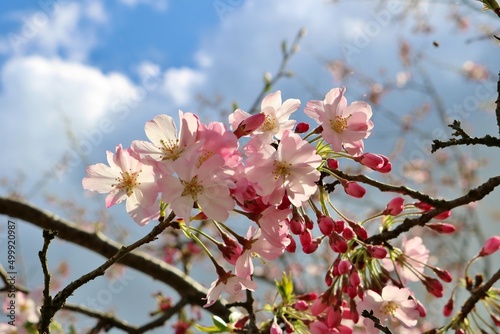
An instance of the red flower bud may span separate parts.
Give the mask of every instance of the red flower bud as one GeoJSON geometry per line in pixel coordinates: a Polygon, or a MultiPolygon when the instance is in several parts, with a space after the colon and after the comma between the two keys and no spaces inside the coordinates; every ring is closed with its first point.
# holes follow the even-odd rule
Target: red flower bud
{"type": "Polygon", "coordinates": [[[334,230],[334,222],[332,218],[328,216],[322,215],[321,214],[318,218],[318,224],[319,228],[323,235],[327,236],[331,234],[334,230]]]}
{"type": "Polygon", "coordinates": [[[449,317],[452,314],[454,306],[454,302],[453,298],[450,298],[443,308],[443,314],[445,317],[449,317]]]}
{"type": "Polygon", "coordinates": [[[351,262],[348,260],[341,260],[338,265],[338,270],[340,275],[346,274],[351,271],[352,266],[351,262]]]}
{"type": "Polygon", "coordinates": [[[426,226],[439,233],[446,234],[450,234],[454,232],[455,232],[456,229],[455,226],[451,225],[452,224],[438,223],[429,223],[424,226],[426,226]]]}
{"type": "Polygon", "coordinates": [[[371,256],[378,259],[384,259],[387,255],[387,251],[384,247],[380,246],[376,246],[368,245],[367,249],[371,256]]]}
{"type": "Polygon", "coordinates": [[[413,205],[418,208],[426,212],[431,210],[432,209],[434,208],[430,205],[426,203],[422,202],[417,202],[413,205]]]}
{"type": "Polygon", "coordinates": [[[342,236],[347,240],[352,240],[355,236],[356,235],[353,230],[353,229],[348,226],[342,231],[342,236]]]}
{"type": "Polygon", "coordinates": [[[479,254],[479,256],[486,256],[491,254],[499,250],[500,248],[500,236],[493,236],[488,239],[487,240],[483,246],[479,254]]]}
{"type": "Polygon", "coordinates": [[[447,283],[450,283],[453,279],[451,275],[448,271],[436,267],[432,269],[438,276],[440,279],[447,283]]]}
{"type": "Polygon", "coordinates": [[[357,198],[361,198],[365,195],[366,191],[366,189],[362,187],[362,186],[355,182],[349,181],[343,181],[342,184],[346,193],[351,196],[357,198]]]}
{"type": "Polygon", "coordinates": [[[422,281],[428,292],[439,298],[443,297],[443,285],[436,279],[429,277],[424,277],[426,278],[422,281]]]}
{"type": "Polygon", "coordinates": [[[285,250],[290,253],[294,253],[296,250],[296,248],[297,246],[295,241],[294,238],[289,235],[287,236],[290,241],[290,243],[286,246],[285,250]]]}
{"type": "Polygon", "coordinates": [[[393,199],[388,203],[384,212],[385,215],[391,215],[396,216],[400,214],[404,209],[404,199],[401,197],[397,197],[393,199]]]}
{"type": "Polygon", "coordinates": [[[297,217],[294,216],[289,222],[289,226],[290,230],[293,234],[299,235],[304,232],[305,228],[304,223],[304,221],[300,215],[297,215],[297,217]]]}
{"type": "Polygon", "coordinates": [[[339,166],[339,164],[337,160],[332,158],[328,159],[327,160],[327,165],[329,169],[333,170],[337,170],[339,166]]]}
{"type": "Polygon", "coordinates": [[[329,243],[332,250],[337,253],[343,253],[347,252],[348,247],[346,242],[344,238],[338,235],[339,234],[332,233],[329,237],[329,243]]]}
{"type": "Polygon", "coordinates": [[[449,210],[444,212],[443,212],[435,216],[434,218],[440,220],[444,220],[448,218],[450,215],[451,217],[451,211],[449,210]]]}
{"type": "Polygon", "coordinates": [[[301,122],[297,124],[295,128],[295,133],[302,134],[300,133],[304,133],[308,131],[310,126],[309,125],[308,123],[301,122]]]}
{"type": "Polygon", "coordinates": [[[251,133],[260,127],[264,122],[266,118],[266,115],[262,113],[258,113],[258,114],[253,115],[242,121],[234,132],[237,138],[240,138],[247,135],[251,133]]]}

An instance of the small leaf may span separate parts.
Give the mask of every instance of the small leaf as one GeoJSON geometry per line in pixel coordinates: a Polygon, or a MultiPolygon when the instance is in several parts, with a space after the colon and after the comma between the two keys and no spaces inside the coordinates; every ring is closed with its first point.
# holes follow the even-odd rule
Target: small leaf
{"type": "Polygon", "coordinates": [[[220,329],[228,330],[227,324],[223,319],[218,316],[214,315],[215,316],[212,316],[213,321],[215,326],[216,326],[220,329]]]}

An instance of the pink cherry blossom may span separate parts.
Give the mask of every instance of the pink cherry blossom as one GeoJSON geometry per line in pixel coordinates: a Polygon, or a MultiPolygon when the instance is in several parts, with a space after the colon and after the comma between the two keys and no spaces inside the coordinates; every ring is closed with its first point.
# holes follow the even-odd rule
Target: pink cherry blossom
{"type": "Polygon", "coordinates": [[[203,307],[208,307],[214,304],[219,298],[222,292],[224,291],[230,295],[233,295],[245,290],[255,291],[257,287],[256,283],[249,279],[244,278],[234,275],[230,272],[226,273],[221,275],[220,274],[218,279],[212,283],[210,287],[207,292],[206,303],[203,307]]]}
{"type": "Polygon", "coordinates": [[[189,156],[189,153],[194,151],[198,148],[195,144],[198,126],[199,122],[197,117],[191,113],[184,114],[182,111],[178,111],[181,124],[181,130],[177,135],[177,129],[173,118],[167,115],[162,114],[157,116],[152,120],[148,121],[145,126],[145,131],[147,136],[151,142],[137,140],[132,142],[132,148],[142,156],[140,157],[149,156],[156,160],[170,162],[177,160],[181,156],[189,156]]]}
{"type": "Polygon", "coordinates": [[[339,152],[343,148],[349,153],[355,156],[360,155],[364,149],[363,140],[369,136],[374,124],[370,120],[372,113],[371,107],[365,102],[358,101],[351,103],[348,107],[346,98],[344,97],[345,87],[342,88],[334,88],[327,93],[323,101],[314,100],[308,102],[304,111],[309,116],[322,126],[322,135],[324,140],[332,145],[333,150],[339,152]]]}
{"type": "Polygon", "coordinates": [[[296,134],[287,130],[283,135],[277,149],[270,145],[264,145],[261,150],[246,151],[250,155],[247,161],[247,167],[246,171],[248,180],[258,185],[257,193],[264,197],[264,202],[277,205],[281,203],[285,192],[292,204],[296,206],[301,206],[303,202],[307,201],[316,191],[317,187],[316,183],[319,179],[320,173],[317,169],[320,165],[322,160],[320,156],[315,152],[315,148],[296,134]]]}
{"type": "Polygon", "coordinates": [[[116,155],[108,151],[107,158],[109,166],[99,163],[94,165],[88,166],[86,170],[87,176],[82,181],[83,188],[92,191],[103,193],[108,193],[106,200],[106,207],[110,207],[125,200],[126,200],[126,209],[130,216],[140,225],[145,225],[150,220],[158,218],[159,214],[159,206],[155,204],[158,196],[158,187],[156,183],[156,179],[152,165],[144,164],[140,159],[138,154],[133,149],[123,149],[120,145],[116,147],[116,155]]]}
{"type": "MultiPolygon", "coordinates": [[[[292,130],[292,129],[296,122],[295,120],[290,120],[290,115],[300,107],[300,101],[296,99],[288,99],[282,103],[281,92],[277,91],[266,96],[261,103],[261,111],[266,117],[262,125],[252,133],[257,138],[259,143],[264,144],[270,144],[275,138],[280,139],[286,130],[292,130]]],[[[233,130],[237,128],[241,122],[252,116],[239,108],[234,113],[229,116],[229,121],[233,130]]]]}
{"type": "Polygon", "coordinates": [[[289,243],[288,235],[289,235],[288,221],[287,217],[291,214],[291,209],[287,209],[281,210],[275,207],[270,207],[262,212],[261,217],[258,222],[263,234],[267,241],[275,247],[281,248],[286,247],[289,243]]]}
{"type": "Polygon", "coordinates": [[[163,166],[159,166],[163,173],[162,178],[158,180],[159,187],[162,193],[161,197],[164,202],[169,203],[171,208],[177,216],[183,217],[186,222],[190,222],[191,212],[195,203],[203,211],[207,218],[222,222],[226,220],[229,216],[229,212],[234,208],[234,201],[230,194],[230,188],[234,188],[234,184],[229,175],[222,167],[224,163],[223,157],[217,155],[213,155],[199,166],[197,164],[198,158],[194,155],[191,160],[180,158],[173,162],[170,169],[163,166]],[[170,175],[169,171],[174,171],[170,175]]]}
{"type": "Polygon", "coordinates": [[[231,132],[226,130],[225,124],[218,122],[211,122],[208,126],[200,123],[198,128],[197,137],[201,144],[200,148],[201,152],[198,159],[198,166],[214,154],[220,155],[224,160],[224,165],[230,168],[235,168],[242,162],[242,154],[238,149],[238,144],[237,137],[231,132]]]}
{"type": "MultiPolygon", "coordinates": [[[[409,298],[411,295],[411,291],[406,288],[400,288],[393,286],[385,286],[382,290],[381,295],[372,290],[366,290],[362,301],[358,303],[357,308],[361,313],[361,310],[373,311],[374,316],[380,319],[383,325],[388,319],[399,319],[405,327],[412,327],[416,325],[419,314],[417,310],[417,304],[414,300],[409,298]]],[[[368,333],[378,333],[379,331],[373,327],[373,320],[365,318],[363,322],[367,327],[368,333]]]]}
{"type": "Polygon", "coordinates": [[[257,256],[270,261],[274,260],[284,253],[285,248],[291,242],[285,235],[279,247],[275,246],[268,241],[261,229],[256,229],[252,225],[248,230],[246,238],[248,242],[243,247],[243,251],[236,262],[235,269],[235,274],[240,277],[249,278],[253,273],[254,268],[252,258],[257,256]]]}
{"type": "Polygon", "coordinates": [[[394,259],[394,263],[389,257],[382,260],[382,264],[386,270],[391,271],[396,270],[397,274],[404,282],[409,281],[415,282],[420,280],[419,276],[415,273],[423,273],[426,264],[429,258],[429,251],[425,246],[421,237],[417,236],[408,240],[404,235],[402,245],[401,254],[394,259]]]}

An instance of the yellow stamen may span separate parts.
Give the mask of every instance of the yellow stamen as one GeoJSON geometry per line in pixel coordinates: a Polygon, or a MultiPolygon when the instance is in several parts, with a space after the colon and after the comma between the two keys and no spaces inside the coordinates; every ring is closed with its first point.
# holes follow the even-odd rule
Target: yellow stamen
{"type": "Polygon", "coordinates": [[[273,164],[275,168],[273,173],[275,178],[276,179],[277,179],[282,176],[285,177],[289,175],[290,175],[291,172],[290,169],[292,165],[290,163],[278,161],[273,161],[275,162],[273,164]]]}
{"type": "Polygon", "coordinates": [[[348,126],[347,121],[352,115],[352,114],[347,117],[337,116],[336,115],[335,120],[330,120],[330,125],[333,130],[338,133],[342,133],[348,126]]]}
{"type": "Polygon", "coordinates": [[[197,195],[203,191],[203,185],[199,184],[197,180],[197,176],[195,176],[191,181],[187,181],[181,180],[181,184],[184,186],[184,190],[181,195],[182,196],[191,196],[194,201],[197,201],[197,195]]]}
{"type": "Polygon", "coordinates": [[[118,188],[118,189],[126,192],[127,196],[131,196],[135,187],[141,184],[137,182],[137,180],[139,174],[142,170],[138,172],[132,172],[131,170],[128,172],[121,172],[121,177],[116,178],[114,179],[118,182],[117,184],[113,184],[112,187],[114,187],[118,188]]]}

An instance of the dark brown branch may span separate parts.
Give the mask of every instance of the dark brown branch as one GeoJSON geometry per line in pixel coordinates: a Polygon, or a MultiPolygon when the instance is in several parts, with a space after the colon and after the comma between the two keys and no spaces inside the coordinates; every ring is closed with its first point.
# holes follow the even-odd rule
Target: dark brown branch
{"type": "Polygon", "coordinates": [[[99,320],[101,322],[109,325],[113,327],[118,328],[128,333],[130,333],[137,329],[137,328],[108,314],[103,313],[83,306],[66,303],[63,307],[64,310],[66,310],[80,313],[99,320]]]}
{"type": "Polygon", "coordinates": [[[364,317],[369,319],[373,321],[374,325],[374,327],[378,329],[383,333],[388,334],[392,334],[392,332],[387,327],[382,325],[379,319],[375,316],[374,315],[372,309],[371,311],[363,310],[361,314],[364,317]]]}
{"type": "Polygon", "coordinates": [[[58,307],[55,311],[53,305],[53,300],[50,294],[50,287],[51,277],[50,273],[48,269],[47,258],[47,253],[49,245],[54,238],[57,236],[57,231],[45,230],[43,232],[43,237],[44,241],[42,249],[38,254],[41,264],[44,278],[43,299],[43,304],[41,307],[40,314],[41,312],[40,319],[38,325],[38,331],[43,334],[50,333],[49,328],[50,324],[55,313],[59,309],[58,307]]]}
{"type": "MultiPolygon", "coordinates": [[[[499,137],[500,135],[500,71],[499,73],[499,78],[497,84],[497,92],[498,94],[496,102],[496,108],[495,112],[497,121],[497,125],[499,129],[499,137]]],[[[500,38],[496,38],[500,40],[500,38]]]]}
{"type": "Polygon", "coordinates": [[[479,287],[474,290],[471,295],[463,305],[457,317],[459,323],[463,322],[463,321],[474,308],[476,303],[485,296],[488,290],[492,287],[494,283],[500,280],[500,269],[498,269],[496,273],[485,283],[479,287]]]}
{"type": "MultiPolygon", "coordinates": [[[[99,232],[90,232],[86,231],[74,223],[58,217],[51,213],[35,207],[28,203],[10,198],[0,197],[0,213],[21,219],[41,228],[46,229],[57,230],[59,238],[81,246],[93,251],[107,258],[109,258],[118,252],[122,245],[110,239],[99,232]]],[[[121,258],[118,262],[145,274],[152,278],[162,282],[176,290],[189,304],[202,306],[206,303],[202,299],[206,297],[206,289],[200,284],[175,267],[168,264],[142,251],[136,250],[121,258]]],[[[224,301],[218,301],[206,309],[210,312],[219,316],[224,319],[228,319],[230,312],[226,307],[224,301]]]]}
{"type": "Polygon", "coordinates": [[[438,206],[442,205],[445,201],[440,199],[436,199],[430,196],[417,191],[412,189],[405,186],[396,186],[384,183],[370,178],[364,175],[351,175],[343,172],[339,170],[332,170],[331,172],[340,177],[346,180],[351,181],[361,182],[372,186],[378,189],[383,192],[390,192],[397,193],[409,196],[413,198],[426,203],[433,206],[438,206]]]}
{"type": "Polygon", "coordinates": [[[124,321],[118,319],[108,314],[100,312],[78,305],[68,304],[64,305],[63,309],[80,313],[99,320],[98,324],[103,328],[109,329],[113,327],[120,329],[130,334],[139,334],[144,333],[155,328],[163,326],[172,316],[176,314],[187,304],[187,300],[181,299],[176,305],[162,313],[160,316],[141,326],[140,327],[134,326],[124,321]]]}
{"type": "MultiPolygon", "coordinates": [[[[8,281],[8,274],[1,264],[0,265],[0,278],[5,285],[5,287],[1,289],[0,288],[0,292],[4,292],[9,291],[10,285],[8,281]]],[[[15,290],[18,291],[28,294],[30,292],[29,291],[26,287],[16,284],[15,286],[15,290]]]]}
{"type": "MultiPolygon", "coordinates": [[[[461,124],[459,121],[455,120],[452,124],[448,125],[448,126],[456,131],[452,135],[459,138],[452,138],[447,141],[433,140],[432,148],[431,152],[433,153],[440,149],[452,146],[465,145],[482,145],[490,147],[500,147],[500,139],[489,135],[480,138],[478,137],[471,137],[461,128],[461,124]]],[[[497,118],[499,116],[497,113],[497,118]]],[[[500,129],[500,122],[499,127],[500,129]]]]}
{"type": "Polygon", "coordinates": [[[131,332],[129,333],[134,334],[146,333],[148,331],[157,327],[161,327],[168,320],[174,315],[180,312],[183,307],[187,304],[187,300],[185,299],[181,299],[178,303],[171,308],[165,311],[161,316],[146,324],[137,329],[137,331],[131,332]]]}
{"type": "Polygon", "coordinates": [[[448,201],[444,201],[433,209],[423,214],[417,218],[406,218],[403,223],[397,226],[394,230],[386,231],[368,238],[365,242],[372,244],[381,244],[397,237],[401,234],[409,230],[415,226],[423,226],[433,218],[439,214],[457,207],[465,205],[482,199],[496,188],[500,183],[500,176],[496,176],[491,178],[480,186],[471,190],[466,194],[453,200],[448,201]]]}

